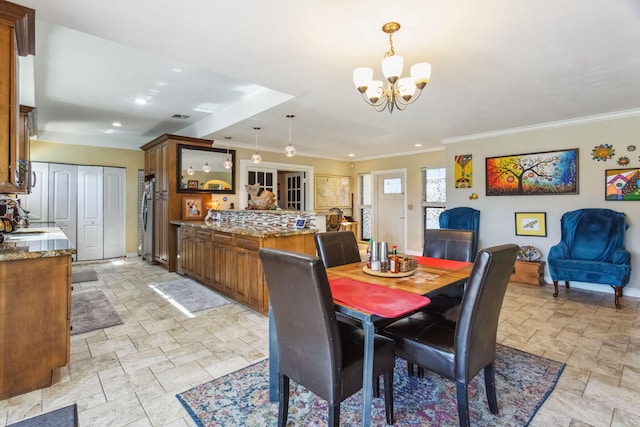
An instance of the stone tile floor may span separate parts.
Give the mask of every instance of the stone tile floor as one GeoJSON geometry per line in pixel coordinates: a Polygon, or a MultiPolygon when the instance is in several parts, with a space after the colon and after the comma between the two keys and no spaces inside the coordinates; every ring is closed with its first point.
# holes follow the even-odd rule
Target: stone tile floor
{"type": "MultiPolygon", "coordinates": [[[[75,269],[94,268],[100,277],[98,281],[75,284],[75,289],[97,288],[103,291],[120,314],[125,324],[71,337],[71,364],[56,372],[51,387],[0,401],[0,427],[8,424],[74,403],[78,403],[80,426],[195,426],[176,398],[175,394],[268,357],[268,327],[266,317],[235,303],[196,313],[193,318],[185,315],[152,290],[150,285],[179,278],[176,274],[136,259],[118,259],[104,262],[74,264],[75,269]]],[[[561,290],[558,298],[552,298],[552,286],[535,287],[524,285],[510,284],[501,314],[498,338],[500,343],[566,363],[566,367],[557,386],[533,420],[531,426],[640,426],[640,324],[637,298],[623,297],[621,310],[613,309],[613,295],[576,289],[561,290]]]]}

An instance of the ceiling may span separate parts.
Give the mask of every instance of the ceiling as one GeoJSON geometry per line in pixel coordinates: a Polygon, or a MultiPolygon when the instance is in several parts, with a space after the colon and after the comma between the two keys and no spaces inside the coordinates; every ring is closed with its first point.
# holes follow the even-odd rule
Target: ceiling
{"type": "Polygon", "coordinates": [[[214,139],[216,146],[254,148],[257,132],[260,151],[282,151],[288,143],[290,123],[293,143],[301,155],[348,160],[357,160],[442,149],[444,143],[474,135],[609,114],[640,114],[640,2],[633,0],[561,0],[552,2],[499,0],[412,0],[394,1],[363,0],[314,2],[295,0],[214,2],[209,0],[187,0],[159,3],[155,0],[15,0],[36,10],[36,55],[33,61],[35,103],[38,110],[38,139],[55,142],[136,149],[165,132],[214,139]],[[404,56],[405,72],[412,63],[431,62],[433,71],[430,82],[419,99],[404,111],[377,112],[365,104],[351,82],[353,68],[369,65],[381,79],[380,61],[388,48],[388,37],[380,29],[387,21],[397,21],[403,26],[393,39],[396,54],[404,56]],[[147,105],[135,105],[134,98],[146,97],[147,105]]]}

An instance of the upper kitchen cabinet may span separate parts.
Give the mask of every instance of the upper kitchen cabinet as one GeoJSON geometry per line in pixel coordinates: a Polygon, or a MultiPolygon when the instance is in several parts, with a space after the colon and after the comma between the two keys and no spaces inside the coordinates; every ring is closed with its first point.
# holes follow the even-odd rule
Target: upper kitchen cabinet
{"type": "Polygon", "coordinates": [[[35,10],[5,1],[0,0],[0,193],[18,193],[28,191],[29,167],[28,149],[19,145],[24,141],[28,141],[28,135],[22,137],[18,89],[19,85],[18,56],[35,55],[35,10]]]}

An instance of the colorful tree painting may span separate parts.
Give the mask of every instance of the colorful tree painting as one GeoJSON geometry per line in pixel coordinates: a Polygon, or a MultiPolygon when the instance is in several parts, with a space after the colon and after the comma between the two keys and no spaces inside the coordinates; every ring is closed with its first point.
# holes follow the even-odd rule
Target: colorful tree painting
{"type": "Polygon", "coordinates": [[[515,195],[541,195],[578,193],[578,149],[566,150],[486,158],[486,196],[515,195]]]}

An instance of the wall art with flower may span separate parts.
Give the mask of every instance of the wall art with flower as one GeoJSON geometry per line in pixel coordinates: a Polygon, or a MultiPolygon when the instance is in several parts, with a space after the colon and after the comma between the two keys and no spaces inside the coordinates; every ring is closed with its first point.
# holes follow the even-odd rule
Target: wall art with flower
{"type": "Polygon", "coordinates": [[[526,195],[578,194],[578,148],[574,149],[522,154],[486,158],[486,196],[526,195]]]}

